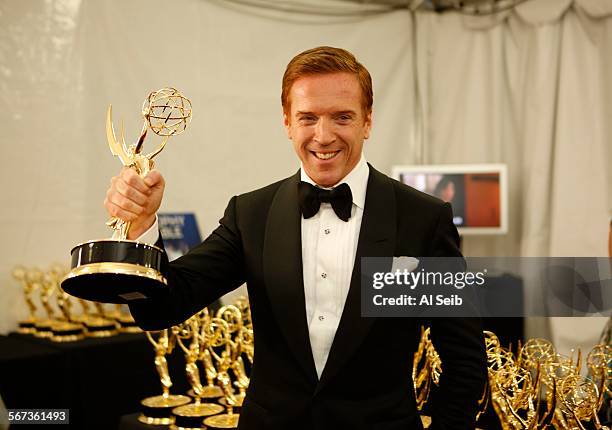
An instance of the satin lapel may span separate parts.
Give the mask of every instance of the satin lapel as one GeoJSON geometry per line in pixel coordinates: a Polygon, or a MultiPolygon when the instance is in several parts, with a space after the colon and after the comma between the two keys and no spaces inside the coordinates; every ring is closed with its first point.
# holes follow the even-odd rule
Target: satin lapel
{"type": "Polygon", "coordinates": [[[343,312],[321,379],[317,387],[316,392],[320,391],[341,368],[345,363],[355,352],[369,332],[376,318],[361,318],[361,257],[374,257],[393,256],[396,238],[396,207],[393,186],[390,179],[370,166],[370,171],[367,188],[365,205],[350,286],[343,312]]]}
{"type": "Polygon", "coordinates": [[[301,232],[301,215],[299,211],[297,192],[300,172],[284,182],[279,188],[272,202],[267,220],[263,253],[263,266],[265,283],[275,317],[287,343],[309,378],[313,381],[317,380],[316,370],[311,349],[306,315],[302,265],[301,232]]]}

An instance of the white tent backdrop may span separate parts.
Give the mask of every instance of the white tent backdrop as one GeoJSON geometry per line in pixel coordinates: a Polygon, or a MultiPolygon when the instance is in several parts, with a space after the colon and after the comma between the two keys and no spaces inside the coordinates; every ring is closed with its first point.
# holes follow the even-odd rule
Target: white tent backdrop
{"type": "MultiPolygon", "coordinates": [[[[218,0],[143,0],[98,2],[90,0],[0,0],[0,102],[3,106],[1,171],[4,198],[0,218],[5,245],[0,252],[0,333],[10,330],[27,314],[20,289],[9,273],[16,264],[45,268],[55,261],[67,262],[69,249],[79,242],[108,235],[102,203],[109,179],[121,166],[106,147],[104,127],[106,106],[112,102],[116,126],[124,118],[127,138],[134,139],[140,130],[139,105],[150,90],[173,85],[193,100],[193,122],[186,133],[173,139],[156,161],[168,183],[162,210],[169,212],[195,212],[204,236],[216,226],[229,198],[289,175],[300,166],[282,129],[279,86],[285,65],[296,52],[323,44],[343,47],[355,53],[371,72],[375,84],[374,131],[365,148],[367,160],[386,173],[393,164],[506,162],[510,173],[510,232],[507,236],[465,238],[466,255],[605,256],[609,216],[612,206],[610,169],[612,128],[612,2],[601,0],[533,0],[495,17],[470,17],[460,14],[401,11],[349,18],[264,11],[218,0]]],[[[531,324],[530,334],[545,334],[546,324],[531,324]]],[[[353,11],[372,7],[335,1],[353,11]]],[[[589,319],[584,321],[595,334],[602,324],[589,319]]],[[[593,335],[567,340],[591,342],[593,335]]],[[[149,135],[148,148],[158,142],[149,135]]]]}
{"type": "MultiPolygon", "coordinates": [[[[612,79],[612,2],[535,1],[525,2],[513,12],[500,15],[494,19],[466,17],[456,14],[416,14],[420,94],[424,94],[425,130],[423,143],[428,163],[507,162],[509,167],[510,189],[510,234],[497,238],[466,237],[465,250],[468,255],[578,256],[605,256],[611,205],[610,167],[612,159],[612,94],[610,90],[612,79]]],[[[527,335],[552,337],[558,347],[579,346],[587,350],[594,344],[604,324],[603,319],[556,318],[551,320],[529,319],[527,326],[527,335]]]]}

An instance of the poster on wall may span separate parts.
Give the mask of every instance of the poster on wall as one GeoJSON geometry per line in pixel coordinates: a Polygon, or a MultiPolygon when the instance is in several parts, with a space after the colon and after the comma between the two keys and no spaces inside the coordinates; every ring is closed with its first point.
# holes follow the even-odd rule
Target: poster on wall
{"type": "Polygon", "coordinates": [[[159,213],[158,218],[160,231],[163,238],[164,245],[169,259],[171,261],[185,254],[193,247],[201,243],[201,237],[194,213],[159,213]]]}

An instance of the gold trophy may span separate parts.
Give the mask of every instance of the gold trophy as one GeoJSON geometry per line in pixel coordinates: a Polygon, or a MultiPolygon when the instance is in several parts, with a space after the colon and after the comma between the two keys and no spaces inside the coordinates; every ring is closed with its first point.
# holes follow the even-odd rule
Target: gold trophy
{"type": "Polygon", "coordinates": [[[586,360],[589,371],[590,379],[592,379],[598,388],[600,398],[596,401],[599,405],[603,404],[606,397],[612,393],[612,346],[608,343],[606,344],[600,344],[595,346],[588,355],[586,360]]]}
{"type": "Polygon", "coordinates": [[[237,342],[241,343],[240,344],[240,350],[242,354],[246,355],[249,364],[252,368],[254,356],[254,334],[253,329],[246,326],[243,326],[238,334],[238,338],[237,342]]]}
{"type": "Polygon", "coordinates": [[[95,310],[95,314],[93,314],[97,317],[106,318],[111,318],[111,316],[109,316],[108,311],[104,305],[103,303],[97,302],[93,302],[93,305],[95,310]]]}
{"type": "Polygon", "coordinates": [[[204,420],[205,428],[214,429],[232,429],[237,428],[239,418],[239,414],[234,412],[234,408],[242,406],[242,397],[236,396],[232,387],[232,383],[229,372],[232,367],[232,353],[230,331],[230,327],[224,319],[220,318],[213,318],[204,325],[204,335],[211,355],[214,359],[216,363],[217,377],[217,381],[224,393],[224,402],[227,409],[226,413],[209,417],[204,420]],[[220,353],[215,352],[215,348],[220,349],[220,353]]]}
{"type": "Polygon", "coordinates": [[[239,309],[242,314],[243,318],[243,325],[248,328],[252,328],[252,323],[250,307],[249,303],[248,298],[244,296],[240,296],[235,300],[234,305],[239,309]]]}
{"type": "MultiPolygon", "coordinates": [[[[413,359],[413,367],[412,374],[417,410],[421,411],[428,400],[432,384],[438,385],[440,376],[442,372],[442,365],[441,360],[430,339],[430,328],[421,327],[421,339],[418,347],[413,359]]],[[[423,426],[428,427],[431,422],[431,418],[426,416],[422,416],[423,426]]]]}
{"type": "Polygon", "coordinates": [[[44,310],[47,314],[47,318],[37,318],[34,324],[33,334],[37,337],[47,338],[52,336],[51,327],[53,310],[49,306],[48,298],[51,293],[48,288],[48,286],[43,286],[43,281],[44,273],[39,269],[35,267],[27,270],[25,274],[26,300],[31,311],[36,311],[36,308],[32,299],[35,292],[38,292],[40,302],[44,310]]]}
{"type": "Polygon", "coordinates": [[[59,282],[65,273],[65,269],[60,264],[54,264],[51,268],[45,275],[44,282],[49,283],[56,297],[56,304],[60,311],[61,315],[52,323],[51,327],[52,335],[51,340],[55,342],[69,342],[84,339],[84,328],[82,324],[73,321],[71,312],[72,304],[69,296],[59,288],[59,282]]]}
{"type": "Polygon", "coordinates": [[[176,339],[171,330],[167,329],[159,332],[157,340],[150,331],[145,332],[148,339],[155,348],[155,364],[162,386],[163,394],[156,396],[146,398],[141,401],[143,408],[143,412],[137,419],[143,423],[153,425],[169,425],[173,423],[172,409],[189,403],[192,400],[187,396],[170,394],[170,390],[172,383],[169,373],[166,356],[173,352],[175,345],[176,339]]]}
{"type": "Polygon", "coordinates": [[[610,376],[607,366],[612,362],[612,349],[607,345],[596,345],[586,359],[591,375],[587,378],[581,376],[582,359],[579,349],[576,360],[557,353],[552,343],[543,339],[531,339],[517,350],[516,359],[511,351],[501,348],[493,333],[486,333],[489,368],[489,376],[492,403],[504,430],[543,429],[551,427],[563,430],[583,430],[590,428],[601,430],[609,430],[609,427],[602,425],[598,416],[598,412],[602,405],[603,393],[609,390],[610,376]],[[591,425],[584,425],[585,420],[591,425]]]}
{"type": "Polygon", "coordinates": [[[68,342],[84,339],[84,328],[82,324],[75,322],[72,318],[71,308],[72,304],[68,295],[64,292],[60,290],[57,300],[64,319],[54,324],[52,328],[53,334],[52,340],[56,342],[68,342]]]}
{"type": "Polygon", "coordinates": [[[40,337],[50,338],[53,336],[52,327],[58,321],[55,310],[51,304],[51,298],[55,292],[56,285],[51,274],[36,270],[35,272],[31,272],[32,276],[36,278],[35,282],[39,282],[39,297],[43,308],[46,313],[46,318],[39,320],[36,324],[36,331],[35,336],[40,337]]]}
{"type": "Polygon", "coordinates": [[[118,324],[116,321],[98,316],[98,312],[92,302],[79,298],[77,298],[82,309],[82,313],[78,315],[71,315],[72,321],[82,324],[85,328],[85,335],[88,337],[109,337],[118,333],[118,324]]]}
{"type": "MultiPolygon", "coordinates": [[[[106,223],[115,231],[114,239],[85,242],[73,248],[71,252],[71,270],[61,283],[62,289],[73,296],[104,303],[125,303],[129,300],[152,297],[166,288],[167,282],[161,273],[163,250],[155,246],[127,239],[130,223],[114,217],[106,223]]],[[[154,166],[153,158],[162,151],[170,137],[182,133],[190,122],[192,111],[191,102],[174,88],[164,88],[149,94],[142,107],[144,121],[140,136],[136,143],[126,146],[122,125],[120,141],[116,137],[112,122],[112,106],[108,108],[106,125],[107,139],[112,154],[118,157],[124,166],[134,169],[143,178],[154,166]],[[143,145],[148,129],[163,138],[160,144],[152,153],[142,155],[143,145]]]]}
{"type": "MultiPolygon", "coordinates": [[[[610,392],[612,381],[612,346],[605,344],[596,345],[585,359],[590,373],[586,378],[581,375],[582,357],[579,349],[576,359],[557,353],[552,343],[544,339],[531,339],[523,345],[519,344],[515,355],[510,348],[503,348],[495,333],[484,331],[488,368],[488,383],[479,404],[478,418],[490,400],[503,430],[538,430],[550,428],[561,430],[610,430],[609,426],[602,424],[598,416],[605,394],[610,392]]],[[[413,377],[417,407],[427,400],[427,393],[430,383],[424,382],[429,378],[435,379],[442,367],[429,339],[429,333],[425,329],[413,362],[413,377]]],[[[430,419],[424,420],[424,428],[429,427],[430,419]]]]}
{"type": "Polygon", "coordinates": [[[212,403],[201,403],[202,394],[204,393],[205,388],[200,381],[200,373],[197,364],[204,348],[201,331],[203,320],[202,311],[182,324],[173,328],[176,339],[179,346],[185,353],[186,366],[186,373],[194,394],[194,403],[187,404],[173,409],[172,412],[175,418],[175,422],[170,428],[174,430],[183,429],[197,429],[201,428],[204,418],[221,413],[224,409],[221,405],[212,403]],[[190,341],[188,345],[185,342],[190,341]]]}
{"type": "Polygon", "coordinates": [[[115,321],[111,319],[100,317],[94,315],[87,318],[84,322],[86,329],[86,336],[100,338],[113,336],[119,333],[119,324],[115,321]]]}
{"type": "Polygon", "coordinates": [[[80,314],[71,316],[73,320],[85,324],[85,321],[93,317],[95,312],[92,308],[92,303],[86,300],[78,298],[78,301],[82,311],[80,314]]]}
{"type": "Polygon", "coordinates": [[[116,321],[120,326],[119,331],[123,333],[138,333],[143,332],[136,324],[134,319],[131,314],[123,311],[121,304],[114,304],[115,308],[112,310],[106,312],[107,317],[116,321]]]}
{"type": "MultiPolygon", "coordinates": [[[[206,385],[202,387],[200,397],[206,399],[219,399],[224,395],[223,390],[218,386],[215,383],[217,376],[217,372],[212,357],[208,348],[207,339],[201,331],[201,353],[199,358],[205,371],[206,385]]],[[[205,308],[199,313],[200,317],[200,323],[202,328],[206,326],[210,320],[209,310],[205,308]]],[[[190,389],[188,392],[189,396],[195,397],[194,389],[190,389]]]]}
{"type": "Polygon", "coordinates": [[[37,308],[33,300],[34,289],[39,285],[37,284],[32,284],[28,279],[28,270],[22,266],[16,266],[12,272],[13,278],[17,280],[22,285],[25,301],[29,311],[29,315],[27,319],[18,322],[18,332],[24,334],[33,334],[37,331],[35,325],[38,320],[36,317],[37,308]]]}
{"type": "Polygon", "coordinates": [[[601,392],[592,380],[586,379],[578,375],[574,375],[571,377],[564,379],[559,391],[558,395],[561,400],[562,407],[561,407],[565,420],[570,426],[565,428],[585,430],[587,427],[581,422],[586,421],[591,421],[594,429],[601,430],[609,430],[609,427],[601,425],[597,412],[601,406],[601,392]]]}
{"type": "MultiPolygon", "coordinates": [[[[550,343],[541,339],[534,339],[525,344],[524,348],[519,348],[517,360],[511,351],[502,347],[494,333],[485,332],[488,363],[489,384],[491,393],[491,402],[504,430],[517,429],[545,429],[551,424],[556,405],[555,397],[546,396],[547,411],[542,412],[540,407],[544,404],[543,397],[544,368],[554,351],[550,343]]],[[[552,386],[556,386],[555,379],[552,386]]]]}
{"type": "MultiPolygon", "coordinates": [[[[236,305],[227,305],[220,308],[217,313],[217,318],[221,318],[227,323],[230,336],[228,342],[231,354],[231,366],[232,372],[235,378],[234,386],[238,388],[238,393],[236,396],[236,407],[241,407],[246,396],[246,391],[250,381],[247,375],[243,358],[242,357],[244,347],[248,350],[252,345],[249,344],[248,333],[243,332],[243,327],[244,319],[241,311],[236,305]],[[246,335],[248,337],[243,339],[242,335],[246,335]]],[[[226,399],[221,399],[221,404],[226,404],[226,399]]]]}

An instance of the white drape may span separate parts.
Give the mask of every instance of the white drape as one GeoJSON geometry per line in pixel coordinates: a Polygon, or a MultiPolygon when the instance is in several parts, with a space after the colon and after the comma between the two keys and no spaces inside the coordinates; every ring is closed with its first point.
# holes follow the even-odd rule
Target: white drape
{"type": "MultiPolygon", "coordinates": [[[[612,207],[610,172],[612,130],[610,126],[611,112],[612,2],[533,1],[524,3],[514,11],[491,18],[467,17],[457,14],[416,14],[419,73],[418,79],[425,121],[424,146],[426,163],[504,162],[508,164],[510,183],[510,234],[496,238],[465,237],[464,249],[467,255],[580,256],[606,256],[609,219],[612,207]]],[[[528,335],[551,336],[557,346],[592,346],[604,324],[602,319],[574,319],[557,318],[549,320],[528,319],[528,335]]]]}
{"type": "MultiPolygon", "coordinates": [[[[612,3],[605,0],[532,0],[511,12],[492,17],[469,17],[459,14],[400,11],[361,18],[306,16],[283,12],[265,13],[219,1],[195,0],[168,1],[5,0],[0,3],[0,102],[2,106],[2,166],[3,202],[0,220],[5,245],[0,252],[0,283],[4,300],[0,301],[0,333],[13,328],[16,320],[26,316],[20,290],[9,274],[15,264],[46,267],[53,261],[67,261],[69,248],[82,241],[107,236],[101,204],[109,178],[119,170],[119,162],[110,155],[104,137],[104,119],[107,103],[113,103],[116,126],[124,118],[128,139],[133,139],[140,129],[139,107],[147,92],[170,84],[182,90],[194,103],[194,119],[188,132],[172,140],[157,162],[168,182],[163,211],[195,211],[204,235],[213,230],[230,196],[261,186],[294,172],[299,166],[281,126],[280,81],[286,63],[297,51],[326,43],[352,50],[371,72],[375,83],[374,132],[366,147],[367,160],[387,173],[393,164],[506,162],[510,173],[510,234],[502,237],[465,238],[467,255],[605,255],[611,197],[610,150],[612,107],[612,3]]],[[[150,136],[149,147],[158,141],[150,136]]]]}

